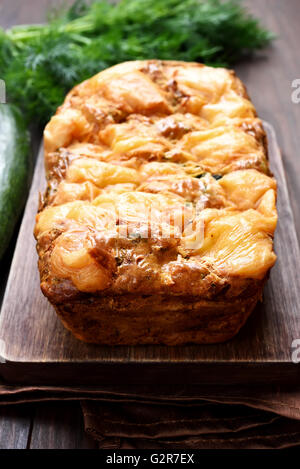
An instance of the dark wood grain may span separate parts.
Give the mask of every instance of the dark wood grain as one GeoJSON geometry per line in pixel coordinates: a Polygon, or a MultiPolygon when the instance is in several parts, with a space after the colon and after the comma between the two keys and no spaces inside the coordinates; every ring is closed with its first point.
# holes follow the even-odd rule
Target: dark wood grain
{"type": "Polygon", "coordinates": [[[0,5],[0,26],[3,28],[9,28],[18,24],[23,24],[42,23],[46,21],[48,13],[51,9],[60,5],[65,5],[73,3],[73,0],[1,0],[0,5]]]}
{"type": "Polygon", "coordinates": [[[32,408],[32,406],[28,406],[16,407],[0,407],[0,449],[25,449],[27,448],[29,433],[30,435],[32,408]]]}
{"type": "Polygon", "coordinates": [[[278,203],[279,221],[274,242],[278,259],[265,289],[264,299],[238,335],[232,340],[224,344],[201,346],[196,345],[171,347],[161,346],[111,347],[86,344],[76,339],[62,326],[53,309],[40,291],[34,239],[32,233],[37,205],[37,194],[44,186],[43,156],[41,152],[14,256],[0,318],[0,354],[6,363],[0,364],[0,374],[8,382],[63,384],[102,384],[114,382],[121,385],[126,375],[126,382],[152,382],[156,380],[175,383],[183,377],[193,383],[219,383],[264,382],[266,378],[275,381],[294,378],[298,379],[299,367],[291,362],[292,342],[300,336],[299,306],[300,302],[300,284],[298,270],[300,259],[299,252],[280,154],[273,129],[266,124],[269,140],[270,163],[278,183],[278,203]]]}
{"type": "Polygon", "coordinates": [[[75,448],[80,449],[92,449],[97,448],[97,443],[84,432],[82,411],[79,402],[75,403],[65,402],[53,403],[38,403],[35,408],[34,423],[29,443],[30,449],[71,449],[75,448]]]}

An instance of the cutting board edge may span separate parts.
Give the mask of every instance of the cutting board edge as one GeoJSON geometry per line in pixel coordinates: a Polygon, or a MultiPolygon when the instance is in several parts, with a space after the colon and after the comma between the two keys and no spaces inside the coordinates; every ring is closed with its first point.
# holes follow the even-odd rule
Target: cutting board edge
{"type": "Polygon", "coordinates": [[[262,363],[244,364],[236,363],[206,363],[202,362],[196,363],[147,363],[143,362],[137,363],[98,363],[96,368],[94,363],[37,363],[5,362],[0,365],[0,376],[4,384],[25,385],[50,385],[55,386],[64,385],[93,386],[120,385],[149,384],[154,382],[171,384],[216,385],[264,385],[266,381],[266,374],[268,383],[279,384],[300,384],[300,367],[291,363],[262,363]]]}

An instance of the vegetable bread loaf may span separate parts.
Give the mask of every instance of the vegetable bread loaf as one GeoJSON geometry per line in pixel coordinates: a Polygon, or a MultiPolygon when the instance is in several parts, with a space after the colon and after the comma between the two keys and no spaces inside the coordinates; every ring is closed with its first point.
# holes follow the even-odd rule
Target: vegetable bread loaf
{"type": "Polygon", "coordinates": [[[195,63],[150,60],[123,63],[106,70],[75,87],[46,127],[44,132],[45,162],[48,185],[37,216],[35,231],[42,291],[53,305],[65,326],[83,341],[105,344],[157,344],[212,343],[227,340],[237,333],[261,297],[266,278],[276,259],[273,249],[273,236],[277,222],[276,201],[276,183],[269,170],[265,132],[241,81],[230,70],[210,67],[195,63]]]}

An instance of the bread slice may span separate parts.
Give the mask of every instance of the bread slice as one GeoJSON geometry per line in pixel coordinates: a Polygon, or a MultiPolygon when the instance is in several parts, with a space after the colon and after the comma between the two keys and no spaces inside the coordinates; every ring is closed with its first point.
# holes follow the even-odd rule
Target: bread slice
{"type": "Polygon", "coordinates": [[[273,249],[273,237],[277,221],[276,202],[276,182],[269,170],[265,132],[242,83],[231,70],[209,67],[195,63],[150,60],[128,62],[111,67],[73,88],[46,127],[44,133],[46,174],[48,185],[38,213],[35,227],[42,291],[53,305],[66,327],[84,341],[109,345],[211,343],[227,340],[237,333],[259,300],[269,271],[276,259],[273,249]]]}

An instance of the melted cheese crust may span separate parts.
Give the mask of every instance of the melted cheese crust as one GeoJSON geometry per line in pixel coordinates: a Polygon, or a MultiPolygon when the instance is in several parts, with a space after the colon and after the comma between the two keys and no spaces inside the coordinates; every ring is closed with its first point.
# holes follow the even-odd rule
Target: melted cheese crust
{"type": "Polygon", "coordinates": [[[150,280],[154,291],[165,288],[176,291],[179,271],[195,272],[199,266],[199,283],[203,263],[220,276],[253,279],[263,279],[276,260],[272,241],[277,220],[276,205],[276,183],[268,168],[264,130],[240,80],[229,70],[182,62],[152,61],[127,62],[108,69],[75,87],[44,130],[45,157],[48,185],[44,206],[37,216],[35,235],[39,243],[55,232],[50,248],[47,271],[54,279],[67,279],[81,292],[117,291],[119,275],[129,291],[134,292],[137,284],[150,280]],[[201,228],[203,236],[196,246],[188,242],[201,228]],[[187,221],[194,230],[191,234],[177,228],[187,221]],[[151,227],[148,219],[151,211],[151,227]]]}

